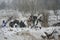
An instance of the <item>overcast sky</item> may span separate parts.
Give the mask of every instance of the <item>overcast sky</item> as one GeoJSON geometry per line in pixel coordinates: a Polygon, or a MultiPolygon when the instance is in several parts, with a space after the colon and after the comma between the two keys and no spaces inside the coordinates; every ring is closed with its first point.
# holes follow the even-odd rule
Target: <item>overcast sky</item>
{"type": "Polygon", "coordinates": [[[0,3],[4,1],[7,3],[8,3],[8,1],[10,2],[9,3],[13,1],[11,0],[4,0],[0,0],[0,3]]]}

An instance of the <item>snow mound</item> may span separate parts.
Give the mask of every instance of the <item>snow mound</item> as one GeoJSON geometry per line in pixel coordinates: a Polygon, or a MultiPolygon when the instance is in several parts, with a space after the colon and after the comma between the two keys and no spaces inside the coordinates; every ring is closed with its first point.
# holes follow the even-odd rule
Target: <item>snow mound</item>
{"type": "Polygon", "coordinates": [[[57,30],[60,34],[60,30],[57,26],[56,28],[54,27],[50,27],[48,28],[36,29],[24,28],[1,28],[0,31],[0,40],[43,40],[43,37],[42,39],[41,35],[46,36],[44,33],[45,32],[50,33],[54,30],[52,29],[59,29],[57,30]]]}

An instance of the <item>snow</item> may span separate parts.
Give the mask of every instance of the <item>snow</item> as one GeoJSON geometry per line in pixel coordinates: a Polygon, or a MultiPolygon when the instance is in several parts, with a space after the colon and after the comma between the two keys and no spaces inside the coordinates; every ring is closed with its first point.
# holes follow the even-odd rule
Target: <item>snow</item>
{"type": "Polygon", "coordinates": [[[60,29],[60,27],[51,27],[39,29],[35,29],[25,28],[8,28],[4,27],[6,28],[1,28],[0,31],[0,40],[33,40],[31,39],[36,40],[41,40],[41,38],[42,40],[41,35],[45,36],[47,36],[43,33],[46,32],[49,34],[50,33],[56,28],[56,30],[59,32],[59,33],[56,34],[60,34],[60,32],[60,30],[57,30],[58,29],[60,29]]]}
{"type": "Polygon", "coordinates": [[[50,22],[48,22],[49,26],[54,25],[52,24],[56,23],[60,22],[60,10],[57,10],[57,14],[56,12],[57,15],[54,14],[54,10],[50,10],[48,11],[49,13],[48,21],[50,22]]]}
{"type": "MultiPolygon", "coordinates": [[[[46,34],[44,32],[47,32],[49,34],[52,33],[53,31],[54,30],[58,32],[53,34],[54,36],[58,40],[58,35],[60,35],[60,27],[48,27],[48,28],[45,28],[43,27],[40,29],[39,28],[33,28],[31,29],[31,28],[19,28],[18,26],[17,28],[10,28],[9,26],[8,27],[0,28],[0,40],[45,40],[41,37],[41,35],[46,36],[46,34]]],[[[21,21],[22,20],[27,25],[26,21],[28,18],[27,18],[30,14],[29,15],[26,15],[27,17],[23,17],[23,15],[21,14],[22,13],[14,10],[0,10],[0,13],[2,13],[2,14],[0,14],[0,25],[1,25],[3,19],[4,20],[4,19],[7,20],[8,19],[8,17],[5,18],[5,16],[12,16],[14,14],[15,16],[18,16],[19,18],[16,18],[19,19],[21,21]],[[17,13],[19,13],[17,14],[17,13]],[[15,13],[15,14],[14,13],[15,13]]],[[[53,24],[55,22],[54,20],[56,20],[56,16],[55,15],[54,16],[53,15],[49,17],[49,19],[51,21],[50,24],[53,24]],[[53,22],[51,20],[53,20],[53,22]]],[[[50,11],[50,13],[54,14],[53,11],[50,11]]],[[[40,23],[37,25],[40,26],[40,23]]],[[[11,21],[13,21],[12,19],[11,21]]],[[[41,15],[42,16],[42,15],[41,15]]],[[[1,27],[1,26],[0,26],[1,27]]]]}

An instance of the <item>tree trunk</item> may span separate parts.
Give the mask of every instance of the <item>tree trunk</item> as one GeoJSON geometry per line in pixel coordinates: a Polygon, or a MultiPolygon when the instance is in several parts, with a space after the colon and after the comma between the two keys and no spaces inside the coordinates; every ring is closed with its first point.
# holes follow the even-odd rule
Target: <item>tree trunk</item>
{"type": "Polygon", "coordinates": [[[44,27],[48,27],[48,13],[43,13],[43,19],[42,26],[44,27]]]}

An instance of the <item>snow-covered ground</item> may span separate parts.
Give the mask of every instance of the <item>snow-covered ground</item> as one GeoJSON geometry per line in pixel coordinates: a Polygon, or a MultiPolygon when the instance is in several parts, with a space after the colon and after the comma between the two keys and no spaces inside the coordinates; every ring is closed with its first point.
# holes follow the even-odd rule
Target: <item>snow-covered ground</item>
{"type": "Polygon", "coordinates": [[[55,15],[53,10],[49,10],[49,15],[48,20],[49,22],[48,23],[50,27],[52,24],[60,22],[60,10],[57,10],[57,14],[56,12],[57,16],[55,15]]]}
{"type": "MultiPolygon", "coordinates": [[[[31,28],[11,28],[8,26],[8,27],[0,28],[0,40],[45,40],[44,38],[41,37],[41,34],[42,36],[46,37],[46,34],[44,32],[47,32],[49,34],[53,32],[53,30],[57,31],[57,33],[53,33],[53,34],[56,40],[60,40],[58,37],[58,35],[60,35],[60,27],[48,27],[48,28],[44,28],[43,26],[42,29],[36,29],[36,28],[33,28],[31,29],[31,28]]],[[[16,16],[17,17],[20,17],[16,19],[22,20],[23,21],[27,19],[26,17],[30,16],[30,14],[24,16],[24,18],[21,12],[19,12],[15,10],[0,10],[0,25],[2,24],[2,21],[3,19],[7,20],[10,16],[16,16]],[[17,14],[17,13],[19,13],[17,14]],[[27,16],[25,17],[25,16],[27,16]]],[[[53,24],[54,22],[56,22],[55,18],[56,19],[56,16],[55,15],[54,16],[53,15],[50,15],[50,17],[49,17],[49,24],[51,25],[51,24],[53,24]],[[52,20],[52,21],[51,20],[52,20]],[[55,21],[54,21],[55,20],[55,21]]],[[[53,11],[52,12],[49,12],[53,14],[53,11]]],[[[46,39],[47,40],[47,38],[46,39]]],[[[24,14],[24,13],[23,13],[24,14]]],[[[1,27],[1,26],[0,26],[1,27]]],[[[52,40],[52,39],[51,40],[52,40]]]]}
{"type": "MultiPolygon", "coordinates": [[[[47,35],[43,32],[47,32],[49,34],[55,29],[59,32],[55,34],[59,34],[60,36],[60,27],[47,27],[49,28],[36,29],[24,28],[1,28],[0,31],[0,40],[44,40],[41,36],[41,35],[45,36],[47,35]]],[[[58,38],[58,40],[59,40],[59,39],[58,38]]]]}

